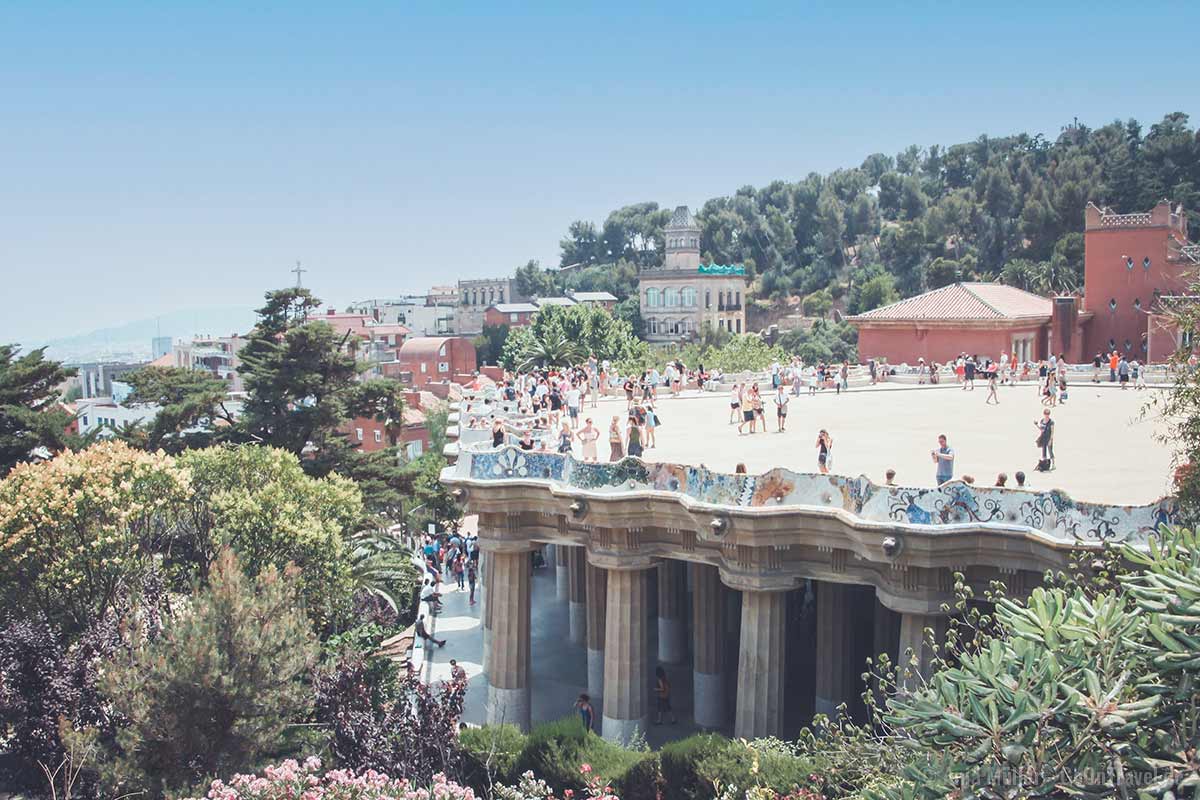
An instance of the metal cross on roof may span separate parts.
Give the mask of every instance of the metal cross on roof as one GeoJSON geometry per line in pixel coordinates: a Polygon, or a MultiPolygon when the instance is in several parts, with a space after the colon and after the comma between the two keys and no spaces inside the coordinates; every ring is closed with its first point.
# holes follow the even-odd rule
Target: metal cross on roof
{"type": "Polygon", "coordinates": [[[301,267],[301,263],[298,259],[296,262],[296,267],[290,271],[296,274],[296,288],[301,288],[301,279],[302,273],[309,271],[301,267]]]}

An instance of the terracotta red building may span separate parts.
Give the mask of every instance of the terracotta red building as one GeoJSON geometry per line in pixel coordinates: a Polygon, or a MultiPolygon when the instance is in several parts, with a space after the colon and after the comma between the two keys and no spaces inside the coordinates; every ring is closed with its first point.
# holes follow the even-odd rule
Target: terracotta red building
{"type": "Polygon", "coordinates": [[[484,324],[491,326],[503,325],[511,327],[523,327],[531,324],[533,316],[537,313],[538,307],[531,303],[509,303],[491,305],[484,311],[484,324]]]}
{"type": "MultiPolygon", "coordinates": [[[[429,449],[430,437],[426,414],[426,400],[419,391],[406,391],[404,395],[403,421],[399,431],[389,431],[386,424],[372,418],[357,417],[345,424],[342,429],[348,435],[350,442],[364,452],[375,452],[393,445],[400,445],[408,459],[417,457],[429,449]]],[[[427,395],[428,399],[432,401],[432,395],[427,395]]]]}
{"type": "Polygon", "coordinates": [[[471,375],[477,368],[476,349],[469,339],[459,337],[422,337],[407,339],[399,349],[399,371],[411,373],[412,386],[420,387],[425,384],[451,380],[457,375],[471,375]]]}
{"type": "Polygon", "coordinates": [[[1016,353],[1021,360],[1040,358],[1046,351],[1055,301],[1013,287],[991,283],[956,283],[848,318],[859,331],[858,349],[861,358],[883,359],[892,364],[906,363],[915,364],[920,357],[928,361],[944,362],[965,352],[995,359],[1003,352],[1016,353]]]}
{"type": "Polygon", "coordinates": [[[1190,332],[1175,330],[1166,314],[1168,302],[1193,301],[1186,296],[1191,273],[1200,263],[1200,247],[1188,244],[1186,214],[1164,201],[1147,213],[1119,214],[1089,203],[1085,213],[1084,296],[1040,297],[1013,287],[990,283],[962,283],[937,289],[848,319],[859,331],[858,351],[861,359],[882,358],[891,363],[915,363],[920,358],[942,362],[963,352],[994,358],[1001,352],[1015,352],[1023,361],[1063,353],[1073,363],[1088,362],[1097,353],[1116,350],[1131,359],[1161,361],[1180,347],[1193,347],[1190,332]]]}
{"type": "Polygon", "coordinates": [[[1157,308],[1159,298],[1182,295],[1188,290],[1189,274],[1197,265],[1189,258],[1187,219],[1181,207],[1173,209],[1165,199],[1148,212],[1121,214],[1089,204],[1085,212],[1085,287],[1083,307],[1093,315],[1085,330],[1086,354],[1116,351],[1130,358],[1163,360],[1170,352],[1161,346],[1151,354],[1149,314],[1157,308]]]}

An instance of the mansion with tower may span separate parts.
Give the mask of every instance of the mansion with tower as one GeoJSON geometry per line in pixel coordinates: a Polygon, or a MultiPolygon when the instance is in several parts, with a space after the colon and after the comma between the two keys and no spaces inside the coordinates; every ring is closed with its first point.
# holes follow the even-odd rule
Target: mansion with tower
{"type": "Polygon", "coordinates": [[[741,334],[745,332],[744,296],[746,287],[745,268],[740,265],[706,265],[701,262],[701,230],[687,206],[678,206],[664,230],[665,258],[662,267],[643,268],[639,274],[638,283],[641,316],[644,322],[644,338],[652,342],[668,342],[686,339],[701,332],[705,326],[741,334]]]}
{"type": "Polygon", "coordinates": [[[964,352],[994,358],[1001,353],[1013,353],[1022,362],[1063,354],[1070,363],[1089,363],[1095,355],[1116,352],[1125,358],[1145,363],[1162,362],[1180,349],[1194,349],[1191,332],[1177,330],[1169,312],[1173,307],[1192,302],[1191,287],[1200,263],[1200,245],[1189,243],[1185,209],[1162,200],[1151,211],[1121,214],[1089,203],[1084,214],[1084,283],[1082,296],[1066,295],[1049,298],[997,283],[955,283],[848,318],[859,331],[858,351],[861,359],[883,359],[890,363],[945,362],[964,352]]]}

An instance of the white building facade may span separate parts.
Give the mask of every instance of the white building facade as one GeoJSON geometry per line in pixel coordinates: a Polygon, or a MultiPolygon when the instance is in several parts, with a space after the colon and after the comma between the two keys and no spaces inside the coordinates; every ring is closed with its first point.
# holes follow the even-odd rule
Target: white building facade
{"type": "Polygon", "coordinates": [[[736,333],[745,333],[744,295],[746,288],[745,269],[740,265],[714,265],[701,263],[700,242],[701,230],[686,206],[678,206],[664,230],[665,256],[663,267],[641,269],[639,276],[640,311],[644,324],[644,336],[650,342],[678,341],[698,334],[707,326],[736,333]]]}

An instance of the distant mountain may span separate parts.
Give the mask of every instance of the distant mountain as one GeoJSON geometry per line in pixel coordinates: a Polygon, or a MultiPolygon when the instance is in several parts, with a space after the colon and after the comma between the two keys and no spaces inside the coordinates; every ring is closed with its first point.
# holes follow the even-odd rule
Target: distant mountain
{"type": "Polygon", "coordinates": [[[170,312],[154,317],[134,321],[73,336],[38,342],[22,343],[27,347],[47,346],[47,356],[57,360],[75,363],[95,361],[148,361],[152,354],[152,339],[158,336],[168,336],[174,339],[189,338],[195,335],[226,335],[248,332],[255,323],[256,315],[248,308],[203,308],[170,312]]]}

